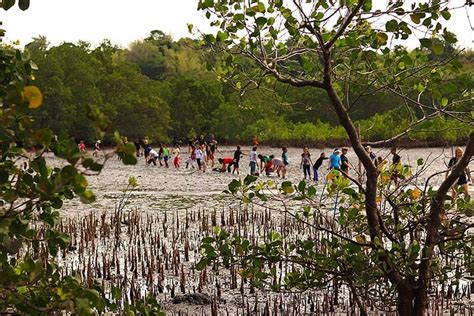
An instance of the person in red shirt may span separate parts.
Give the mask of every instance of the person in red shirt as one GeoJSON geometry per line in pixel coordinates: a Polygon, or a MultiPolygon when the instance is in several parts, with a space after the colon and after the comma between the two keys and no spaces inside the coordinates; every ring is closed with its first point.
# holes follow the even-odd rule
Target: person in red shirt
{"type": "Polygon", "coordinates": [[[86,151],[86,146],[83,140],[81,140],[79,144],[79,149],[80,151],[85,153],[86,151]]]}
{"type": "Polygon", "coordinates": [[[226,158],[219,158],[218,160],[221,165],[222,163],[222,167],[218,170],[221,172],[225,172],[227,168],[227,172],[231,173],[231,168],[234,162],[233,158],[229,157],[224,157],[226,158]]]}

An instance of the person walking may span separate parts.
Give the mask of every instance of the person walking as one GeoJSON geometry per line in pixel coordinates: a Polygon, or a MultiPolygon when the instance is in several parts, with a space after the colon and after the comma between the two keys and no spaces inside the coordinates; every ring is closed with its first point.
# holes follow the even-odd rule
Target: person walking
{"type": "Polygon", "coordinates": [[[240,146],[237,146],[236,150],[234,151],[233,162],[233,169],[232,173],[234,174],[236,171],[238,175],[240,174],[239,167],[239,163],[241,158],[243,154],[240,146]]]}
{"type": "Polygon", "coordinates": [[[78,146],[80,151],[80,152],[85,153],[86,153],[87,149],[86,151],[86,146],[84,141],[82,140],[81,140],[78,146]]]}
{"type": "Polygon", "coordinates": [[[97,140],[94,145],[94,149],[93,154],[94,157],[97,157],[101,151],[101,140],[97,140]]]}
{"type": "Polygon", "coordinates": [[[163,160],[166,168],[169,168],[169,166],[168,162],[170,158],[170,150],[167,144],[164,144],[163,148],[163,160]]]}
{"type": "Polygon", "coordinates": [[[199,170],[202,170],[203,156],[202,150],[200,145],[197,145],[195,151],[195,157],[198,167],[199,170]]]}
{"type": "Polygon", "coordinates": [[[206,145],[204,144],[199,146],[201,147],[202,158],[202,171],[206,173],[208,160],[207,154],[206,145]]]}
{"type": "Polygon", "coordinates": [[[257,173],[257,156],[258,156],[257,152],[257,148],[255,145],[250,152],[249,155],[249,159],[250,175],[256,175],[257,173]]]}
{"type": "Polygon", "coordinates": [[[173,150],[173,164],[176,169],[178,169],[180,166],[180,148],[179,144],[176,144],[174,149],[173,150]]]}
{"type": "Polygon", "coordinates": [[[304,173],[304,179],[307,179],[307,176],[310,180],[311,178],[311,173],[310,169],[312,165],[311,155],[307,146],[303,148],[303,152],[301,155],[301,159],[300,168],[302,168],[304,173]]]}

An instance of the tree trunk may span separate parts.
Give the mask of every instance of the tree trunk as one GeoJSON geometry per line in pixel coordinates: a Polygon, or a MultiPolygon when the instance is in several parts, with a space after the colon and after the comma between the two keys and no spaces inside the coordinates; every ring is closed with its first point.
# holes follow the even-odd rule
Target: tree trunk
{"type": "Polygon", "coordinates": [[[397,286],[398,297],[397,302],[398,315],[403,316],[412,316],[416,315],[413,304],[414,300],[414,293],[412,284],[406,281],[404,281],[397,286]]]}
{"type": "Polygon", "coordinates": [[[451,173],[442,183],[437,192],[436,196],[432,199],[430,207],[430,214],[428,219],[425,246],[422,251],[422,255],[419,270],[419,278],[417,282],[417,290],[414,307],[415,315],[424,315],[428,304],[427,292],[430,278],[432,273],[431,266],[435,246],[441,241],[439,231],[441,224],[440,216],[444,209],[444,203],[446,199],[446,195],[452,186],[457,180],[462,171],[468,166],[470,160],[474,155],[474,132],[471,132],[469,140],[465,151],[459,162],[454,167],[451,173]]]}

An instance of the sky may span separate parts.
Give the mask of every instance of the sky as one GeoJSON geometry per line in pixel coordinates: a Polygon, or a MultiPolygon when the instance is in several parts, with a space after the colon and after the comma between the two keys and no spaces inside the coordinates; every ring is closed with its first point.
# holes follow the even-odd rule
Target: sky
{"type": "MultiPolygon", "coordinates": [[[[19,40],[21,46],[30,42],[32,38],[41,35],[46,36],[49,42],[55,46],[63,42],[75,42],[82,40],[89,42],[93,45],[97,45],[105,39],[109,39],[113,43],[126,47],[132,42],[147,37],[150,31],[157,29],[169,34],[175,39],[190,36],[187,26],[188,22],[205,31],[209,31],[209,22],[202,13],[197,11],[198,0],[84,0],[32,0],[30,8],[26,11],[20,11],[17,6],[7,11],[3,11],[0,19],[3,23],[3,28],[7,30],[6,41],[11,42],[19,40]]],[[[474,26],[474,6],[469,8],[467,13],[465,8],[454,10],[452,17],[448,24],[451,31],[458,35],[458,46],[474,49],[474,33],[469,23],[468,15],[470,15],[470,21],[474,26]]],[[[450,6],[456,6],[464,4],[466,0],[450,0],[450,6]]]]}

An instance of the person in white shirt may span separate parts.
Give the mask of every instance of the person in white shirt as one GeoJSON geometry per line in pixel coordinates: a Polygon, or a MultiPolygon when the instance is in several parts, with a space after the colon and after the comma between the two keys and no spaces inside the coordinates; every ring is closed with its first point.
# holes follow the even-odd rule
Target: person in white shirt
{"type": "Polygon", "coordinates": [[[207,166],[207,159],[208,161],[207,152],[204,144],[199,147],[201,147],[202,159],[201,164],[203,172],[206,172],[207,166]]]}
{"type": "Polygon", "coordinates": [[[195,158],[199,169],[200,171],[202,167],[203,157],[203,153],[200,146],[197,146],[195,152],[195,158]]]}
{"type": "Polygon", "coordinates": [[[250,174],[252,175],[256,175],[257,173],[257,146],[253,147],[249,154],[249,158],[250,174]]]}
{"type": "Polygon", "coordinates": [[[156,167],[157,163],[157,160],[159,156],[158,152],[157,152],[153,149],[151,149],[148,155],[147,160],[147,164],[151,164],[152,162],[156,167]]]}

